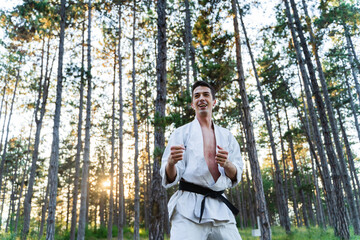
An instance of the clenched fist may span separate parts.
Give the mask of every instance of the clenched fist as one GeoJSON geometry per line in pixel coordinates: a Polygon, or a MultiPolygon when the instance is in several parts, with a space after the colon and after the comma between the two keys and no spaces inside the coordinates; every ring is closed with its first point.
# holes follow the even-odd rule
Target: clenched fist
{"type": "Polygon", "coordinates": [[[171,146],[170,151],[170,155],[168,159],[168,164],[173,165],[174,165],[179,161],[183,160],[183,155],[185,148],[183,145],[179,145],[177,146],[171,146]]]}

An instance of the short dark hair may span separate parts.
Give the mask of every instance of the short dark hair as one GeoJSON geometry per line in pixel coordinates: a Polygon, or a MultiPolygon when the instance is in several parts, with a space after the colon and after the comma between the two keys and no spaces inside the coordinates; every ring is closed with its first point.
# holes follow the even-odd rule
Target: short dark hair
{"type": "Polygon", "coordinates": [[[212,97],[213,97],[214,100],[215,98],[215,89],[208,83],[204,81],[196,81],[192,86],[192,96],[195,89],[196,88],[200,86],[208,87],[210,89],[212,97]]]}

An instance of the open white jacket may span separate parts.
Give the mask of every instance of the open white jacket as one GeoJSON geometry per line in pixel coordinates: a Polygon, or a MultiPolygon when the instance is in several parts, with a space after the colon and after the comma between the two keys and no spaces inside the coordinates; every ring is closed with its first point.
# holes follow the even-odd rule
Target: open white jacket
{"type": "MultiPolygon", "coordinates": [[[[243,164],[239,144],[229,130],[218,126],[214,124],[216,144],[228,151],[228,158],[235,166],[237,170],[236,181],[233,181],[225,175],[224,168],[218,165],[218,168],[221,175],[216,182],[214,180],[209,170],[204,157],[203,146],[203,139],[201,127],[199,122],[195,117],[195,120],[175,130],[171,135],[166,148],[162,157],[162,163],[160,171],[162,178],[162,184],[166,189],[175,185],[182,179],[189,182],[209,188],[215,191],[220,191],[235,186],[240,182],[243,169],[243,164]],[[177,172],[176,180],[170,184],[167,180],[165,169],[170,152],[170,147],[177,145],[185,145],[184,158],[175,165],[177,172]]],[[[169,217],[171,217],[175,208],[178,213],[195,222],[199,222],[201,203],[203,195],[185,191],[178,191],[171,197],[168,203],[169,217]]],[[[212,222],[217,225],[228,223],[235,223],[235,218],[231,211],[222,201],[208,197],[205,201],[205,207],[201,223],[212,222]]]]}

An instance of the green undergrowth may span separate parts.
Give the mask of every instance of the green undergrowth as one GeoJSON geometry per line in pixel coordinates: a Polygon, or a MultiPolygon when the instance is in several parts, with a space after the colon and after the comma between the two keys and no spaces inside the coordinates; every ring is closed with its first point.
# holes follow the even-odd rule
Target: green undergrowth
{"type": "MultiPolygon", "coordinates": [[[[276,227],[272,227],[272,240],[329,240],[339,240],[339,238],[334,236],[334,231],[331,227],[324,230],[318,227],[311,227],[308,229],[305,227],[292,227],[291,232],[287,235],[284,229],[278,226],[274,226],[276,227]]],[[[243,240],[252,240],[261,239],[258,237],[253,237],[251,229],[248,228],[243,230],[239,230],[240,233],[243,240]]],[[[360,240],[360,236],[354,236],[353,230],[351,227],[350,232],[351,235],[350,240],[360,240]]]]}
{"type": "MultiPolygon", "coordinates": [[[[308,229],[305,227],[295,228],[294,226],[288,235],[281,227],[276,226],[272,228],[272,239],[275,240],[338,240],[340,239],[334,236],[334,232],[332,228],[328,228],[324,230],[318,227],[311,227],[308,229]]],[[[86,228],[86,240],[107,240],[107,229],[104,227],[95,229],[91,228],[86,228]]],[[[239,231],[243,240],[256,240],[260,237],[252,237],[252,228],[247,228],[245,229],[240,229],[239,231]]],[[[16,240],[20,239],[19,236],[15,236],[15,234],[0,232],[0,240],[16,240]]],[[[69,240],[69,231],[60,231],[55,235],[55,240],[69,240]]],[[[129,240],[133,239],[133,227],[125,227],[124,230],[124,238],[129,240]]],[[[143,240],[148,239],[148,232],[144,228],[140,228],[140,239],[143,240]]],[[[352,228],[350,230],[351,235],[350,240],[360,240],[360,236],[355,236],[352,228]]],[[[117,228],[118,227],[114,226],[113,231],[113,239],[116,240],[117,238],[117,228]]],[[[36,234],[31,234],[27,240],[37,240],[36,234]]],[[[169,236],[165,236],[165,240],[169,240],[169,236]]],[[[44,237],[41,239],[45,239],[45,235],[44,237]]]]}

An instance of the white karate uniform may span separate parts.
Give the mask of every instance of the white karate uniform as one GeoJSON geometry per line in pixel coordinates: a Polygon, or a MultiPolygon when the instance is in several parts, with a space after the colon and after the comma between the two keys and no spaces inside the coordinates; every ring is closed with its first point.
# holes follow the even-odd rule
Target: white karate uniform
{"type": "MultiPolygon", "coordinates": [[[[204,156],[203,138],[200,124],[195,116],[195,120],[175,130],[172,134],[162,157],[162,163],[160,171],[162,178],[162,183],[165,188],[171,187],[177,184],[180,179],[208,188],[215,191],[221,191],[235,186],[240,182],[243,169],[243,162],[241,156],[239,144],[229,130],[218,126],[214,124],[214,128],[216,144],[228,151],[228,160],[232,162],[237,170],[236,181],[233,181],[225,175],[224,168],[218,165],[218,169],[221,175],[216,182],[214,180],[209,170],[206,162],[204,156]],[[174,182],[168,183],[165,171],[165,167],[170,153],[170,147],[176,145],[184,145],[185,148],[183,160],[179,161],[175,166],[177,171],[177,175],[174,182]]],[[[223,226],[230,224],[235,226],[236,222],[233,214],[229,208],[219,199],[208,197],[205,200],[205,206],[201,222],[199,223],[201,205],[204,195],[191,192],[178,190],[171,198],[168,203],[169,217],[171,221],[174,214],[177,220],[181,216],[199,225],[212,223],[211,226],[223,226]]]]}

